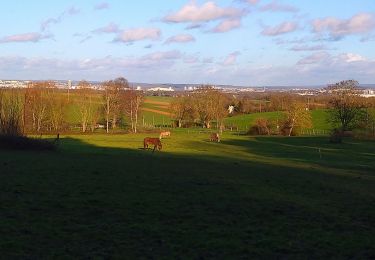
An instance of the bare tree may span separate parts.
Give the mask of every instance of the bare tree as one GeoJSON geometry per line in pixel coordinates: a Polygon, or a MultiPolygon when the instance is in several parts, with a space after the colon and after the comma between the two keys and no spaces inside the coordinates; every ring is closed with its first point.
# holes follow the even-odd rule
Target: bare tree
{"type": "Polygon", "coordinates": [[[220,130],[221,134],[224,126],[223,121],[224,123],[224,119],[228,114],[228,107],[229,101],[225,94],[219,91],[212,91],[210,94],[210,99],[211,97],[214,101],[212,108],[212,112],[216,121],[216,128],[220,130]]]}
{"type": "Polygon", "coordinates": [[[130,88],[128,82],[125,78],[118,78],[104,83],[104,103],[106,124],[106,128],[107,134],[109,131],[109,124],[111,120],[113,130],[117,126],[117,122],[119,117],[119,113],[121,110],[121,92],[125,90],[130,88]]]}
{"type": "Polygon", "coordinates": [[[223,93],[217,90],[210,86],[202,86],[193,93],[194,104],[194,108],[197,112],[200,121],[205,128],[211,128],[211,123],[213,119],[217,119],[219,121],[223,116],[226,112],[226,108],[224,104],[225,97],[223,93]]]}
{"type": "Polygon", "coordinates": [[[176,121],[177,123],[177,127],[181,128],[183,120],[191,119],[195,118],[194,117],[195,112],[192,99],[190,96],[181,96],[174,98],[170,104],[170,109],[172,116],[176,121]]]}
{"type": "Polygon", "coordinates": [[[50,129],[55,131],[57,132],[61,130],[64,124],[66,107],[67,103],[67,100],[64,95],[62,95],[61,91],[59,91],[55,85],[51,85],[50,87],[46,89],[46,93],[47,113],[47,117],[50,125],[50,129]]]}
{"type": "Polygon", "coordinates": [[[132,89],[128,90],[123,91],[123,109],[128,116],[129,116],[131,123],[131,128],[133,133],[137,133],[138,120],[140,111],[140,108],[143,101],[143,93],[139,91],[132,89]]]}
{"type": "Polygon", "coordinates": [[[86,132],[86,130],[89,124],[92,120],[93,115],[94,111],[93,110],[92,93],[92,89],[90,83],[86,81],[81,81],[78,83],[77,96],[78,94],[77,101],[77,105],[79,112],[81,126],[82,128],[82,132],[86,132]]]}
{"type": "Polygon", "coordinates": [[[49,89],[54,87],[54,83],[47,81],[43,82],[37,82],[29,83],[26,91],[25,98],[25,104],[26,114],[29,114],[32,119],[32,129],[37,132],[41,131],[47,121],[48,97],[48,93],[49,89]]]}

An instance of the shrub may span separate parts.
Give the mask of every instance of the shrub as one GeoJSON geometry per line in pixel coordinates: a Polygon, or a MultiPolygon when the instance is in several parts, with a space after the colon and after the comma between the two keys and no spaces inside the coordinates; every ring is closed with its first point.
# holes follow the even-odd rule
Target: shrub
{"type": "Polygon", "coordinates": [[[271,134],[272,122],[267,119],[263,118],[257,118],[256,121],[255,125],[251,126],[247,133],[247,134],[254,135],[269,135],[271,134]]]}
{"type": "Polygon", "coordinates": [[[21,150],[55,150],[57,147],[59,138],[57,138],[53,141],[46,140],[40,139],[30,138],[22,136],[2,135],[0,135],[0,148],[4,149],[21,150]]]}

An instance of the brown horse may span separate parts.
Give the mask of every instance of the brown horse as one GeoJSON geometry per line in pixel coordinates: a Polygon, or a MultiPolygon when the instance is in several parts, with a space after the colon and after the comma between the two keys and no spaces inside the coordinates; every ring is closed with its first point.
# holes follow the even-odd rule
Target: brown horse
{"type": "Polygon", "coordinates": [[[154,145],[154,151],[157,148],[159,150],[163,149],[162,148],[162,144],[159,138],[155,138],[147,137],[145,138],[144,139],[144,149],[148,148],[148,146],[149,144],[154,145]]]}
{"type": "Polygon", "coordinates": [[[220,137],[218,133],[212,133],[210,136],[210,141],[216,142],[220,142],[220,137]]]}
{"type": "Polygon", "coordinates": [[[164,131],[160,133],[159,139],[162,139],[164,137],[168,137],[166,136],[170,137],[171,136],[171,132],[169,131],[164,131]]]}

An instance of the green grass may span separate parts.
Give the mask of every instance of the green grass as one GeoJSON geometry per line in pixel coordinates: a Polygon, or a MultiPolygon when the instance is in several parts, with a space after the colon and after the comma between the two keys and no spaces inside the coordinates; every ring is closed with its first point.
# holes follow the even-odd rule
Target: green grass
{"type": "Polygon", "coordinates": [[[247,129],[254,124],[257,118],[263,118],[272,120],[281,119],[282,117],[282,113],[280,112],[266,112],[262,113],[259,113],[247,114],[229,117],[224,120],[225,124],[228,126],[236,126],[243,130],[247,129]]]}
{"type": "Polygon", "coordinates": [[[153,101],[160,102],[165,102],[170,103],[173,98],[174,97],[164,96],[145,96],[145,98],[153,101]]]}
{"type": "Polygon", "coordinates": [[[329,145],[326,138],[312,137],[283,138],[277,137],[249,137],[224,134],[221,144],[208,142],[208,133],[189,134],[185,131],[172,132],[171,138],[163,139],[163,151],[154,153],[141,149],[144,135],[122,135],[64,136],[61,140],[60,148],[55,152],[0,151],[0,208],[0,251],[3,258],[170,258],[204,259],[273,258],[349,258],[366,259],[375,255],[375,206],[375,143],[348,139],[341,145],[329,145]]]}
{"type": "MultiPolygon", "coordinates": [[[[250,126],[254,125],[257,118],[264,118],[272,120],[281,119],[283,118],[283,112],[265,112],[263,113],[258,113],[242,115],[235,116],[226,118],[224,123],[228,126],[236,126],[243,130],[247,130],[250,126]]],[[[322,130],[326,131],[331,129],[331,125],[327,121],[328,116],[326,110],[312,110],[311,113],[313,128],[317,130],[322,130]]]]}
{"type": "Polygon", "coordinates": [[[317,110],[312,110],[311,113],[312,118],[313,126],[314,129],[323,130],[329,131],[332,127],[328,120],[328,115],[329,117],[327,110],[319,109],[317,110]]]}
{"type": "Polygon", "coordinates": [[[155,126],[166,125],[171,125],[172,123],[171,118],[165,115],[160,114],[148,111],[142,111],[139,125],[142,125],[142,118],[144,118],[145,124],[148,125],[152,125],[154,124],[155,126]]]}

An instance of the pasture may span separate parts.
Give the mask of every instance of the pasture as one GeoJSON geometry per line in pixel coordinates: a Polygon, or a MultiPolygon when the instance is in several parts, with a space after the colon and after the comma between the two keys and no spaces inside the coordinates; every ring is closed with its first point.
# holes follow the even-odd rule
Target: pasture
{"type": "Polygon", "coordinates": [[[0,208],[0,251],[3,258],[137,258],[164,259],[187,258],[191,259],[250,258],[370,258],[375,256],[375,159],[375,143],[348,139],[341,145],[329,144],[326,137],[253,137],[224,134],[220,143],[209,142],[209,133],[178,131],[163,140],[163,151],[142,150],[144,136],[158,137],[158,133],[153,134],[119,135],[81,135],[63,136],[58,150],[54,152],[40,152],[0,150],[0,208]]]}
{"type": "MultiPolygon", "coordinates": [[[[263,118],[276,121],[277,120],[283,120],[283,112],[278,111],[276,112],[267,112],[257,113],[238,115],[230,117],[225,118],[224,121],[225,125],[228,127],[234,126],[239,128],[240,130],[244,131],[248,130],[250,126],[254,125],[257,118],[263,118]]],[[[315,110],[310,110],[313,128],[313,129],[321,132],[324,131],[328,132],[332,128],[328,121],[328,117],[327,110],[321,109],[315,110]]]]}

